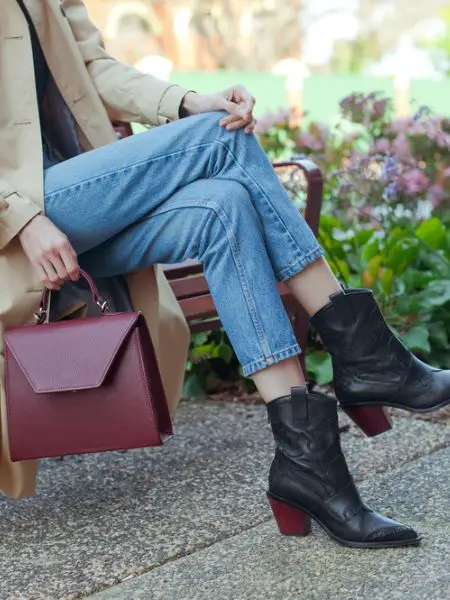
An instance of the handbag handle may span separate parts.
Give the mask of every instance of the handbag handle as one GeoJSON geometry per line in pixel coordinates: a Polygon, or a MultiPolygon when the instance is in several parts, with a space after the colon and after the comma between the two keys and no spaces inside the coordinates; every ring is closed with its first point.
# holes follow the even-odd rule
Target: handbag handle
{"type": "MultiPolygon", "coordinates": [[[[102,314],[110,311],[106,300],[103,300],[94,281],[84,270],[80,269],[80,274],[87,282],[90,289],[93,302],[97,305],[102,314]]],[[[47,308],[49,303],[51,292],[47,287],[43,292],[41,298],[39,309],[34,315],[37,324],[41,324],[45,322],[47,318],[47,308]]]]}

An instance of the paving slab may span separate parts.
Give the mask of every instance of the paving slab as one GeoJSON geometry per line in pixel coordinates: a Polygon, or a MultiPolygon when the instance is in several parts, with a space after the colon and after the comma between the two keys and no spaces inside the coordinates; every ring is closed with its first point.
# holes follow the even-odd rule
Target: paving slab
{"type": "Polygon", "coordinates": [[[356,550],[339,547],[316,526],[307,538],[284,537],[279,534],[273,521],[262,524],[208,548],[155,569],[151,572],[90,597],[90,600],[319,600],[384,600],[388,599],[429,600],[446,600],[450,595],[450,573],[448,567],[450,524],[448,517],[448,503],[450,484],[448,473],[450,450],[446,449],[404,466],[396,471],[370,480],[361,486],[363,494],[370,502],[407,520],[424,534],[424,540],[419,548],[379,550],[356,550]]]}
{"type": "MultiPolygon", "coordinates": [[[[194,552],[266,522],[270,516],[264,492],[273,445],[264,407],[229,404],[195,403],[181,405],[176,420],[176,437],[164,448],[121,453],[71,457],[62,461],[44,461],[40,471],[38,496],[18,502],[0,498],[0,600],[74,600],[111,586],[129,577],[146,572],[177,558],[194,552]]],[[[353,471],[360,480],[396,468],[450,444],[450,432],[446,425],[396,417],[394,431],[369,441],[353,429],[342,438],[353,471]]],[[[386,489],[383,502],[389,501],[393,491],[386,489]]],[[[441,482],[436,478],[435,487],[439,492],[441,482]]]]}

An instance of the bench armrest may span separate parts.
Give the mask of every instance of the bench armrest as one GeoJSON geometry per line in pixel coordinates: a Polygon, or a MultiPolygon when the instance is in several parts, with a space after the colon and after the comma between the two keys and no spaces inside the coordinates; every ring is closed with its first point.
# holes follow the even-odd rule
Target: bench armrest
{"type": "Polygon", "coordinates": [[[291,166],[301,170],[304,173],[307,180],[307,196],[304,216],[312,231],[317,236],[319,228],[320,216],[322,203],[323,185],[323,178],[321,170],[314,162],[307,158],[293,157],[290,159],[273,163],[274,169],[287,167],[291,166]]]}

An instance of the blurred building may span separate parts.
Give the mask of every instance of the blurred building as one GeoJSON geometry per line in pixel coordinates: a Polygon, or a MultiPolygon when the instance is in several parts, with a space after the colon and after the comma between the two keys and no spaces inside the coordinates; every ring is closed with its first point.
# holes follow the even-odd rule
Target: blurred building
{"type": "Polygon", "coordinates": [[[301,40],[300,9],[304,0],[292,0],[280,4],[277,0],[252,0],[249,4],[238,0],[216,1],[208,0],[104,0],[85,0],[92,18],[102,31],[109,50],[121,60],[134,64],[146,57],[158,55],[170,60],[176,70],[207,70],[225,66],[231,69],[270,70],[279,60],[287,58],[301,59],[301,40]]]}
{"type": "Polygon", "coordinates": [[[189,0],[113,0],[85,0],[92,19],[103,32],[108,49],[118,58],[130,64],[135,64],[148,55],[159,55],[171,60],[175,69],[204,69],[215,68],[217,64],[205,47],[205,43],[190,25],[191,16],[189,0]]]}

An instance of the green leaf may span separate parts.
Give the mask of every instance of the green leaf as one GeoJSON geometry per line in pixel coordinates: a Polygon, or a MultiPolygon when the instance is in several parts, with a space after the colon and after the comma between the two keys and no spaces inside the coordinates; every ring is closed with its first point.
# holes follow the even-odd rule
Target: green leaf
{"type": "Polygon", "coordinates": [[[208,334],[204,332],[199,332],[201,333],[193,333],[191,336],[191,342],[196,346],[201,346],[207,342],[208,338],[208,334]]]}
{"type": "Polygon", "coordinates": [[[216,348],[216,344],[214,342],[212,343],[196,347],[191,350],[191,355],[192,359],[202,359],[212,357],[216,348]]]}
{"type": "Polygon", "coordinates": [[[221,358],[223,360],[228,364],[230,363],[233,357],[233,350],[229,345],[225,344],[221,344],[215,348],[213,353],[213,357],[217,358],[221,358]]]}
{"type": "Polygon", "coordinates": [[[329,383],[333,380],[333,372],[331,358],[329,354],[321,351],[317,351],[308,353],[306,363],[308,374],[320,385],[325,385],[329,383]]]}
{"type": "Polygon", "coordinates": [[[364,262],[369,262],[373,257],[378,255],[380,251],[380,240],[377,238],[372,238],[363,248],[361,252],[361,257],[364,262]]]}
{"type": "Polygon", "coordinates": [[[445,280],[435,280],[429,283],[425,290],[421,293],[424,305],[428,307],[438,307],[442,306],[448,302],[450,302],[450,278],[445,280]]]}
{"type": "Polygon", "coordinates": [[[372,237],[374,232],[374,229],[363,229],[361,230],[356,232],[354,237],[355,241],[358,246],[363,246],[367,244],[372,237]]]}
{"type": "Polygon", "coordinates": [[[396,274],[402,273],[408,266],[413,264],[419,255],[420,250],[417,246],[412,244],[410,240],[401,239],[396,241],[392,247],[388,250],[385,262],[387,267],[391,268],[396,274]]]}
{"type": "Polygon", "coordinates": [[[402,337],[403,342],[414,352],[423,352],[428,353],[431,351],[431,347],[429,339],[429,332],[427,327],[423,324],[419,324],[414,326],[406,333],[402,337]]]}
{"type": "Polygon", "coordinates": [[[429,247],[436,250],[439,249],[444,249],[446,245],[446,230],[439,218],[435,217],[421,223],[415,232],[418,238],[429,247]]]}
{"type": "Polygon", "coordinates": [[[432,344],[437,346],[445,350],[449,351],[449,340],[447,332],[445,323],[439,322],[435,322],[430,325],[429,331],[432,344]]]}
{"type": "Polygon", "coordinates": [[[340,229],[341,225],[340,221],[336,218],[326,214],[322,214],[320,220],[320,229],[330,234],[332,233],[334,229],[340,229]]]}
{"type": "Polygon", "coordinates": [[[421,311],[423,304],[419,294],[412,295],[403,295],[397,298],[396,297],[395,309],[397,313],[401,316],[406,316],[413,315],[421,311]]]}
{"type": "Polygon", "coordinates": [[[408,269],[402,276],[403,281],[407,289],[412,291],[421,289],[425,286],[431,281],[435,279],[435,275],[433,273],[426,271],[422,271],[415,269],[408,269]]]}
{"type": "Polygon", "coordinates": [[[394,279],[394,273],[391,269],[387,268],[386,268],[380,278],[380,281],[381,287],[385,295],[389,295],[391,293],[394,279]]]}
{"type": "Polygon", "coordinates": [[[193,397],[197,397],[205,395],[205,378],[203,374],[193,373],[187,377],[184,383],[182,394],[185,398],[193,397]]]}

